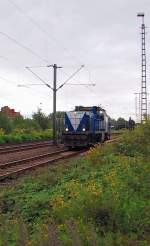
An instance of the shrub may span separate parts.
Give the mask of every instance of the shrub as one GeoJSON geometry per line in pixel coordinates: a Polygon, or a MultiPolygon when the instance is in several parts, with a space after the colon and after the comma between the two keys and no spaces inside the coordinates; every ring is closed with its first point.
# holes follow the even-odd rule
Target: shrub
{"type": "MultiPolygon", "coordinates": [[[[16,207],[19,208],[19,216],[23,221],[28,230],[29,245],[48,245],[53,241],[59,245],[107,245],[118,246],[135,245],[139,246],[143,245],[147,246],[150,245],[149,231],[150,225],[150,193],[149,189],[150,171],[150,156],[149,151],[143,148],[150,145],[147,140],[150,127],[146,124],[134,131],[125,135],[117,142],[113,144],[109,144],[97,145],[96,148],[92,148],[84,158],[75,159],[70,163],[62,163],[62,167],[68,165],[66,170],[61,169],[59,165],[52,168],[45,169],[45,175],[40,171],[38,176],[32,176],[16,187],[0,193],[0,204],[1,216],[4,215],[6,223],[6,232],[9,228],[9,240],[13,240],[17,243],[18,233],[22,236],[21,232],[16,232],[12,226],[11,221],[17,216],[16,207]],[[140,139],[142,140],[144,147],[142,145],[140,139]]],[[[3,242],[7,241],[3,238],[3,242]]]]}
{"type": "Polygon", "coordinates": [[[7,134],[11,132],[12,130],[12,121],[6,116],[2,113],[0,111],[0,128],[2,128],[5,132],[7,134]]]}
{"type": "Polygon", "coordinates": [[[42,130],[46,130],[49,126],[49,122],[50,124],[49,119],[41,110],[42,109],[38,109],[38,111],[32,115],[32,117],[35,123],[39,125],[42,130]]]}
{"type": "Polygon", "coordinates": [[[4,136],[5,134],[5,132],[3,128],[0,128],[0,136],[4,136]]]}
{"type": "Polygon", "coordinates": [[[52,138],[52,132],[51,130],[41,131],[32,131],[32,133],[25,133],[23,129],[20,131],[19,129],[18,133],[16,132],[12,133],[14,134],[9,134],[5,135],[5,134],[0,136],[0,143],[5,143],[22,142],[26,141],[41,140],[47,140],[52,138]]]}

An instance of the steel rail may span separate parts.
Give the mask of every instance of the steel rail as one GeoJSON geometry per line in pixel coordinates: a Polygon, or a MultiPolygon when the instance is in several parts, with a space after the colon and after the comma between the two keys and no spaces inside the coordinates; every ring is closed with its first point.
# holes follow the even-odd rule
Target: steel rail
{"type": "Polygon", "coordinates": [[[42,143],[38,143],[34,144],[36,143],[32,144],[31,143],[29,144],[24,144],[12,146],[0,147],[0,154],[4,154],[16,152],[22,151],[26,150],[39,148],[43,148],[47,146],[52,146],[52,143],[50,142],[44,143],[44,142],[42,143]]]}
{"type": "MultiPolygon", "coordinates": [[[[60,160],[70,158],[77,155],[82,154],[84,154],[88,152],[87,149],[82,150],[78,151],[68,151],[65,149],[61,149],[61,150],[53,152],[35,156],[31,156],[33,157],[23,159],[0,164],[0,181],[2,181],[13,176],[21,174],[29,170],[32,170],[38,167],[42,167],[42,166],[50,164],[60,160]]],[[[108,144],[114,142],[118,140],[118,138],[114,138],[114,139],[109,140],[104,143],[108,144]]]]}
{"type": "Polygon", "coordinates": [[[83,149],[82,151],[73,151],[62,150],[54,152],[47,154],[41,155],[33,157],[20,160],[6,163],[0,165],[0,181],[2,181],[7,178],[11,177],[15,175],[18,175],[25,172],[26,171],[34,169],[38,167],[50,164],[59,160],[72,157],[81,153],[83,153],[83,149]]]}
{"type": "Polygon", "coordinates": [[[52,156],[56,154],[63,153],[64,151],[65,150],[60,150],[58,151],[57,151],[49,153],[39,155],[27,158],[22,159],[9,162],[8,162],[1,164],[0,165],[0,169],[4,169],[8,167],[14,166],[31,161],[37,160],[52,156]]]}

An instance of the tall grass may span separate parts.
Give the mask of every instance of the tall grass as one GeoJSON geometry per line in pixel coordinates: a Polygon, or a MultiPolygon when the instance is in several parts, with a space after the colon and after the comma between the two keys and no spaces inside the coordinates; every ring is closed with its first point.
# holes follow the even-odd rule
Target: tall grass
{"type": "Polygon", "coordinates": [[[31,245],[35,246],[42,245],[88,245],[129,246],[133,245],[140,246],[146,246],[150,245],[150,163],[150,140],[150,122],[133,131],[124,133],[117,143],[98,145],[90,150],[85,158],[76,159],[69,162],[61,162],[58,166],[46,168],[43,172],[39,171],[35,176],[28,177],[21,181],[14,187],[5,189],[0,192],[0,208],[1,212],[0,239],[0,245],[18,245],[21,237],[25,245],[31,245]]]}
{"type": "Polygon", "coordinates": [[[28,132],[29,131],[18,131],[11,134],[6,134],[2,133],[2,135],[0,132],[0,144],[7,143],[16,143],[28,141],[39,140],[45,140],[52,139],[52,130],[50,129],[51,130],[46,130],[42,131],[42,130],[37,131],[33,130],[28,132]]]}

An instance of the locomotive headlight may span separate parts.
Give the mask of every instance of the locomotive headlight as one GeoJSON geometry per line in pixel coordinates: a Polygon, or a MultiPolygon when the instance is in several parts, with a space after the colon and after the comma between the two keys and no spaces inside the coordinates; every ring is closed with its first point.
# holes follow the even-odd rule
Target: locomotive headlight
{"type": "Polygon", "coordinates": [[[68,131],[68,128],[66,126],[65,131],[68,131]]]}
{"type": "Polygon", "coordinates": [[[81,130],[85,132],[87,130],[84,128],[81,130]]]}

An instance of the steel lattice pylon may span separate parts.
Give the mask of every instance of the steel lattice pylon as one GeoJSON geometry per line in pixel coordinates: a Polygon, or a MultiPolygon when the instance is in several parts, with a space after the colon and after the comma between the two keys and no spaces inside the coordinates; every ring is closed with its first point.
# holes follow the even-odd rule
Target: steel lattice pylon
{"type": "Polygon", "coordinates": [[[142,67],[141,84],[141,123],[144,123],[146,121],[147,117],[147,94],[146,77],[146,55],[145,38],[145,30],[144,17],[144,13],[140,13],[136,16],[141,17],[142,17],[141,31],[142,47],[142,67]]]}

